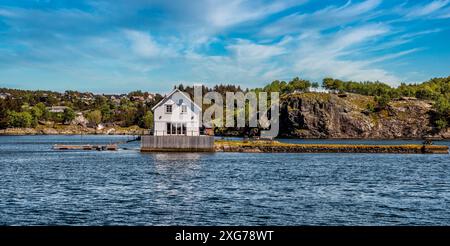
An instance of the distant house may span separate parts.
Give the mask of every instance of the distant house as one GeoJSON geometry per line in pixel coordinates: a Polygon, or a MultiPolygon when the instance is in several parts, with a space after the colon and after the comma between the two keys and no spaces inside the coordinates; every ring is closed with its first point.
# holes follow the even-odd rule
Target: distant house
{"type": "Polygon", "coordinates": [[[0,93],[0,99],[5,99],[12,96],[11,95],[10,93],[9,93],[0,93]]]}
{"type": "Polygon", "coordinates": [[[81,97],[81,101],[86,102],[84,103],[89,103],[95,100],[92,96],[88,95],[90,96],[85,96],[81,97]]]}
{"type": "Polygon", "coordinates": [[[115,96],[111,96],[110,99],[112,103],[116,106],[119,106],[120,104],[120,98],[118,98],[115,96]]]}
{"type": "Polygon", "coordinates": [[[201,108],[193,102],[187,94],[177,89],[175,89],[154,106],[152,110],[154,113],[154,135],[158,136],[171,135],[175,135],[200,136],[200,116],[201,108]]]}
{"type": "Polygon", "coordinates": [[[330,93],[331,91],[322,87],[318,87],[320,88],[310,88],[309,90],[310,92],[325,93],[330,93]]]}
{"type": "Polygon", "coordinates": [[[53,107],[49,107],[47,108],[49,112],[54,113],[63,113],[65,109],[69,108],[65,106],[51,106],[53,107]]]}
{"type": "Polygon", "coordinates": [[[155,95],[150,94],[145,98],[145,102],[151,102],[153,100],[154,96],[155,95]]]}
{"type": "Polygon", "coordinates": [[[144,102],[145,100],[146,99],[142,96],[133,96],[129,99],[131,99],[131,101],[137,101],[144,102]]]}

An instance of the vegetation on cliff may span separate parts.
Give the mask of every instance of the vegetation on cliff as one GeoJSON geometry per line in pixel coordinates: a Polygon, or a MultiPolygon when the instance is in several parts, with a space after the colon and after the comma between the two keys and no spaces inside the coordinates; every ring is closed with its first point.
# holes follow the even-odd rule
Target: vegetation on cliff
{"type": "Polygon", "coordinates": [[[392,87],[386,84],[379,82],[363,82],[343,81],[331,78],[324,78],[322,86],[326,89],[336,91],[341,93],[346,92],[370,96],[374,96],[380,110],[381,109],[385,108],[391,100],[403,97],[414,97],[418,99],[429,100],[434,101],[435,116],[433,121],[434,125],[440,129],[443,129],[450,125],[450,77],[445,78],[435,78],[420,84],[406,84],[402,83],[399,87],[392,87]]]}

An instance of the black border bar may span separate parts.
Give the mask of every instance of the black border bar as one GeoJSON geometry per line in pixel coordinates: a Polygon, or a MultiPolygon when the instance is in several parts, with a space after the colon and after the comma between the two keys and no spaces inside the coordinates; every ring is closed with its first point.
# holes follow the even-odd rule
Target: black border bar
{"type": "Polygon", "coordinates": [[[201,245],[205,245],[199,236],[196,241],[192,235],[200,236],[200,233],[208,233],[209,237],[206,244],[221,243],[259,243],[294,242],[345,242],[349,241],[358,242],[390,242],[394,241],[405,242],[429,242],[439,240],[450,241],[450,227],[399,227],[395,226],[383,227],[359,227],[349,226],[339,227],[305,226],[295,227],[291,226],[285,227],[268,227],[252,226],[248,227],[218,226],[209,227],[203,226],[163,226],[151,227],[115,226],[96,227],[74,226],[43,226],[13,227],[0,227],[0,241],[6,240],[36,242],[42,241],[59,242],[122,242],[126,243],[133,242],[166,242],[193,243],[201,245]],[[266,232],[265,240],[255,238],[248,235],[255,235],[255,232],[262,233],[266,232]],[[189,241],[188,233],[191,237],[189,241]]]}

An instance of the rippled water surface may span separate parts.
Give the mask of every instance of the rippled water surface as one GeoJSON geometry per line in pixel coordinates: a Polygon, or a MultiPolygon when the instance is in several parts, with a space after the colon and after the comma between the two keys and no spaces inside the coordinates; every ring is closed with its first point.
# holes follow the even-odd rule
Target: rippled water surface
{"type": "MultiPolygon", "coordinates": [[[[0,136],[0,224],[7,225],[234,225],[450,225],[450,155],[345,154],[309,154],[229,153],[199,154],[195,153],[143,154],[137,151],[139,142],[122,145],[125,149],[115,152],[79,151],[54,151],[50,149],[54,143],[107,143],[128,139],[122,136],[28,136],[18,137],[0,136]]],[[[348,143],[352,141],[331,141],[348,143]]],[[[440,142],[449,146],[450,142],[440,142]]]]}

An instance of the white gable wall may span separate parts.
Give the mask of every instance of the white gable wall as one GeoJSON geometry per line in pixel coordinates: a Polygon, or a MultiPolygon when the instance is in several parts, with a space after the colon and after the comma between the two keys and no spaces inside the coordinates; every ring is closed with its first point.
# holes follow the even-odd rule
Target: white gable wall
{"type": "Polygon", "coordinates": [[[186,128],[186,133],[183,132],[183,135],[194,136],[199,136],[199,131],[200,123],[199,116],[200,112],[198,107],[194,105],[192,101],[188,100],[181,92],[177,91],[171,95],[167,98],[163,99],[163,103],[154,108],[154,135],[171,135],[172,133],[167,131],[167,123],[170,123],[175,126],[181,126],[181,124],[185,124],[186,128]],[[172,113],[166,113],[166,105],[172,105],[172,113]],[[187,110],[184,114],[182,111],[182,105],[187,105],[187,110]],[[179,104],[180,99],[183,101],[182,104],[179,104]]]}

